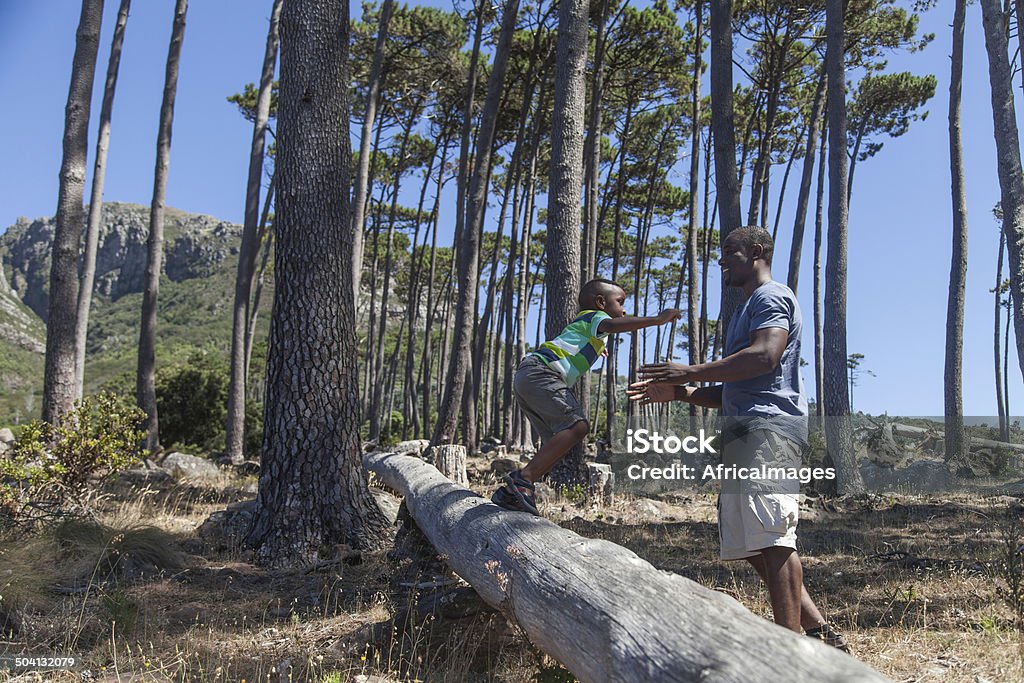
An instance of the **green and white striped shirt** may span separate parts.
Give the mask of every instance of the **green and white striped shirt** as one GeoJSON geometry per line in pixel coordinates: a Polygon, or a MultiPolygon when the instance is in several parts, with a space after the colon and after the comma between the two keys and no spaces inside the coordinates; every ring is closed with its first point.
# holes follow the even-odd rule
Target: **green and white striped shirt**
{"type": "Polygon", "coordinates": [[[573,386],[582,375],[588,371],[603,351],[608,334],[597,332],[602,321],[611,317],[601,310],[584,310],[554,339],[543,343],[530,354],[538,357],[564,377],[567,386],[573,386]]]}

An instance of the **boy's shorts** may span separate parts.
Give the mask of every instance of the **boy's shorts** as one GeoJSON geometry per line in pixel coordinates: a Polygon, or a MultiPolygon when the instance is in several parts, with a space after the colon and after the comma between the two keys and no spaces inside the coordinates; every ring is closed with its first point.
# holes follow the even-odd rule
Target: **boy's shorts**
{"type": "MultiPolygon", "coordinates": [[[[733,479],[724,481],[718,503],[720,554],[722,560],[737,560],[755,556],[762,549],[779,546],[796,549],[796,531],[799,515],[799,482],[794,480],[780,480],[733,479]]],[[[799,443],[775,432],[758,428],[724,445],[722,462],[727,466],[747,467],[770,466],[785,468],[800,466],[802,449],[799,443]]]]}
{"type": "Polygon", "coordinates": [[[519,363],[513,382],[513,390],[519,405],[533,427],[545,440],[557,433],[570,428],[579,421],[586,419],[579,401],[566,385],[563,377],[538,357],[528,354],[519,363]]]}

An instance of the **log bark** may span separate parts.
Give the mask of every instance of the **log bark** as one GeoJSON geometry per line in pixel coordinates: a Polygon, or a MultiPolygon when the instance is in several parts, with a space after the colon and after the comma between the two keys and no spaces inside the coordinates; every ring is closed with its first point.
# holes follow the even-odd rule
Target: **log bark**
{"type": "Polygon", "coordinates": [[[483,600],[515,620],[537,646],[558,660],[582,681],[737,681],[765,680],[808,681],[885,681],[884,677],[852,657],[812,639],[798,635],[750,613],[730,596],[703,587],[684,577],[657,569],[629,550],[604,540],[584,538],[541,518],[501,510],[471,492],[451,484],[435,468],[410,456],[374,453],[364,456],[364,464],[404,497],[408,510],[439,553],[445,556],[452,569],[473,586],[483,600]]]}

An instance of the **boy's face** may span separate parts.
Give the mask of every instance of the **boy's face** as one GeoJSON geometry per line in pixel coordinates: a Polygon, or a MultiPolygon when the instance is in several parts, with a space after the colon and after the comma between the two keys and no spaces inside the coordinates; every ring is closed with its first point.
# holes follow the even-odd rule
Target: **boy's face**
{"type": "Polygon", "coordinates": [[[620,287],[612,287],[603,296],[599,296],[597,302],[599,308],[608,314],[611,318],[619,318],[625,315],[625,307],[626,294],[620,287]]]}

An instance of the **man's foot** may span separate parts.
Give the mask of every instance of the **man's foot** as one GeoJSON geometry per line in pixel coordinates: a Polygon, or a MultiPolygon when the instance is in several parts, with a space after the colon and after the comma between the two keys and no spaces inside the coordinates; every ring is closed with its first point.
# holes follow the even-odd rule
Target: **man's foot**
{"type": "Polygon", "coordinates": [[[839,630],[827,623],[820,626],[805,631],[805,635],[821,641],[844,652],[849,653],[850,651],[849,645],[839,630]]]}
{"type": "Polygon", "coordinates": [[[523,478],[518,470],[506,475],[506,484],[498,489],[492,496],[491,501],[503,509],[526,512],[536,516],[540,516],[534,496],[534,485],[523,478]]]}

